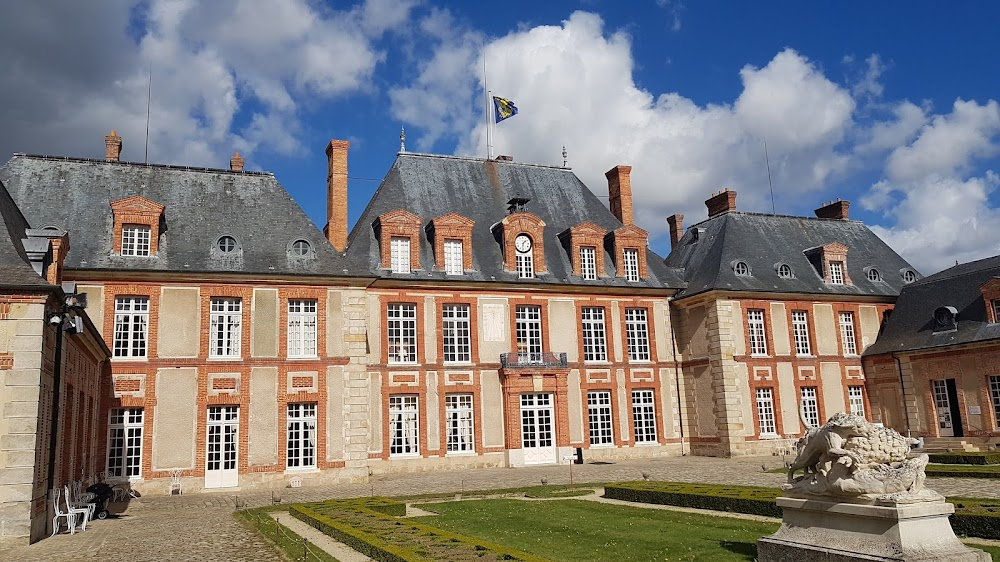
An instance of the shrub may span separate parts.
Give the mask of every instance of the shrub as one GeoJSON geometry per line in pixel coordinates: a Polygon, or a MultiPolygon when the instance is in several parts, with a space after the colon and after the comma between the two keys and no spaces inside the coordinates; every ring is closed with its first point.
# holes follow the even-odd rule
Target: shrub
{"type": "Polygon", "coordinates": [[[984,465],[996,465],[1000,464],[1000,451],[989,451],[987,452],[963,452],[935,453],[929,454],[930,463],[951,464],[984,465]]]}
{"type": "Polygon", "coordinates": [[[773,488],[758,488],[738,486],[710,485],[664,482],[631,482],[618,484],[609,484],[605,486],[605,497],[627,501],[678,506],[777,517],[783,516],[781,510],[775,503],[775,498],[780,495],[780,490],[773,488]]]}

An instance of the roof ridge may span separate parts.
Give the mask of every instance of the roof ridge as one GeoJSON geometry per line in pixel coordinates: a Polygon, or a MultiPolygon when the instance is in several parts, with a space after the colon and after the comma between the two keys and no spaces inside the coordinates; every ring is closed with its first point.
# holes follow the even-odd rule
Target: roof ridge
{"type": "Polygon", "coordinates": [[[110,161],[99,159],[65,156],[44,155],[18,152],[13,154],[14,158],[20,157],[56,161],[62,161],[82,163],[93,163],[151,168],[184,171],[211,173],[224,173],[234,175],[240,175],[264,177],[274,177],[273,172],[240,171],[236,171],[220,168],[215,168],[162,164],[156,164],[132,162],[114,161],[110,161]]]}
{"type": "Polygon", "coordinates": [[[845,223],[864,224],[863,221],[851,219],[846,220],[840,219],[829,219],[805,216],[755,212],[743,211],[728,211],[718,215],[710,217],[692,225],[689,228],[698,226],[721,216],[730,215],[737,215],[754,216],[769,217],[785,219],[793,219],[841,223],[845,223]]]}
{"type": "Polygon", "coordinates": [[[521,162],[510,160],[500,160],[469,156],[453,155],[447,155],[427,153],[411,152],[399,152],[396,157],[407,157],[411,156],[427,158],[433,158],[455,160],[460,160],[472,162],[495,163],[530,167],[563,171],[572,171],[571,167],[521,162]]]}
{"type": "Polygon", "coordinates": [[[981,273],[990,269],[1000,269],[1000,259],[995,265],[987,266],[978,266],[964,271],[943,275],[946,272],[957,267],[969,266],[978,262],[984,262],[988,260],[997,260],[1000,256],[990,256],[948,268],[939,272],[923,278],[910,285],[919,285],[930,284],[942,281],[981,273]]]}

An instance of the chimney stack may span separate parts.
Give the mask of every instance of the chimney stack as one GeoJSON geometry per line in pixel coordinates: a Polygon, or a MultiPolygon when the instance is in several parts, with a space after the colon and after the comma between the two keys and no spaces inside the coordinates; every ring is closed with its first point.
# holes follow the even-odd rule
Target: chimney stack
{"type": "Polygon", "coordinates": [[[714,193],[712,197],[705,201],[709,218],[736,210],[736,200],[737,192],[725,187],[726,190],[714,193]]]}
{"type": "Polygon", "coordinates": [[[620,165],[611,169],[605,174],[608,182],[610,210],[625,226],[634,225],[634,219],[630,178],[631,166],[620,165]]]}
{"type": "Polygon", "coordinates": [[[350,142],[342,140],[331,140],[326,150],[328,161],[327,190],[327,213],[328,221],[324,229],[324,233],[331,244],[337,251],[342,252],[346,249],[348,200],[347,193],[347,156],[350,142]]]}
{"type": "Polygon", "coordinates": [[[667,217],[667,220],[670,232],[671,250],[676,248],[684,233],[683,221],[684,215],[682,214],[675,214],[667,217]]]}
{"type": "Polygon", "coordinates": [[[835,201],[831,200],[828,204],[822,206],[814,211],[815,215],[819,218],[826,219],[849,220],[849,211],[850,201],[844,201],[839,198],[835,201]]]}
{"type": "Polygon", "coordinates": [[[106,146],[106,161],[111,162],[117,162],[119,161],[123,143],[122,138],[117,134],[115,130],[111,130],[110,134],[105,136],[106,146]]]}
{"type": "Polygon", "coordinates": [[[230,167],[231,171],[238,172],[242,172],[244,168],[245,160],[244,158],[240,156],[239,152],[235,152],[235,156],[230,159],[230,167]]]}

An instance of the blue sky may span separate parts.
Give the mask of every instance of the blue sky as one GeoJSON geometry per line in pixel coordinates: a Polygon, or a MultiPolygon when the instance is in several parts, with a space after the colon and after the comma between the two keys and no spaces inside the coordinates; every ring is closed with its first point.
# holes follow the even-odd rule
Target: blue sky
{"type": "Polygon", "coordinates": [[[396,156],[400,127],[406,127],[408,151],[484,156],[482,62],[485,51],[491,90],[516,102],[521,114],[497,126],[496,151],[522,162],[561,165],[561,148],[566,145],[570,166],[598,195],[607,195],[603,172],[617,164],[632,164],[637,217],[661,255],[669,251],[664,217],[681,211],[688,226],[705,218],[704,199],[725,186],[737,190],[740,210],[770,212],[771,204],[762,143],[767,140],[777,213],[806,214],[836,196],[851,200],[851,218],[863,220],[926,275],[956,262],[1000,254],[1000,178],[1000,108],[997,104],[1000,41],[991,27],[1000,17],[1000,4],[973,1],[948,7],[931,2],[867,3],[612,1],[494,3],[375,0],[360,2],[115,0],[84,5],[68,0],[5,4],[0,10],[0,154],[23,152],[101,158],[104,135],[114,127],[125,138],[124,160],[142,161],[148,71],[152,67],[150,162],[225,168],[234,149],[246,156],[248,169],[272,171],[320,228],[325,222],[325,146],[330,138],[349,139],[350,218],[355,221],[396,156]]]}

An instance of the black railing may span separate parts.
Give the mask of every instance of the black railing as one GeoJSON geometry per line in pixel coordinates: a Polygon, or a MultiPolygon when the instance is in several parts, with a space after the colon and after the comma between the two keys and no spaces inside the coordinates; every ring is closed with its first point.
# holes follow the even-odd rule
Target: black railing
{"type": "Polygon", "coordinates": [[[539,368],[556,367],[565,368],[568,366],[566,353],[557,353],[547,352],[541,353],[514,352],[510,353],[502,353],[500,359],[502,368],[539,368]]]}

